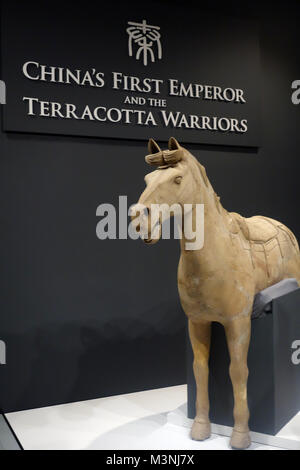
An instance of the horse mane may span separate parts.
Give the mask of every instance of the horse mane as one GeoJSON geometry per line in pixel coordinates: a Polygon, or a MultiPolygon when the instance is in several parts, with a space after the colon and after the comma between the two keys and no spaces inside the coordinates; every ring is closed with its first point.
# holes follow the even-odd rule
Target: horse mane
{"type": "Polygon", "coordinates": [[[199,171],[202,180],[204,184],[212,195],[214,199],[215,205],[219,213],[221,213],[224,209],[220,201],[220,198],[214,190],[207,176],[206,170],[204,166],[198,161],[196,157],[193,156],[190,152],[186,151],[189,160],[194,163],[199,171]]]}

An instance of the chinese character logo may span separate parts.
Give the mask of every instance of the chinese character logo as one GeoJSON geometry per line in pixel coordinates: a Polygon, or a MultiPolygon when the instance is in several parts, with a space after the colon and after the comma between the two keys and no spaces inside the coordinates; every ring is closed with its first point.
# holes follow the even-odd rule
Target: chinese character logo
{"type": "Polygon", "coordinates": [[[155,52],[157,52],[157,58],[160,59],[162,58],[162,49],[160,40],[161,36],[159,31],[160,27],[151,25],[147,25],[146,20],[143,20],[142,23],[128,22],[129,27],[126,30],[129,36],[128,41],[128,47],[129,57],[133,56],[133,50],[136,45],[136,54],[135,56],[136,60],[143,59],[144,66],[147,66],[149,57],[151,60],[151,62],[155,62],[155,52]]]}

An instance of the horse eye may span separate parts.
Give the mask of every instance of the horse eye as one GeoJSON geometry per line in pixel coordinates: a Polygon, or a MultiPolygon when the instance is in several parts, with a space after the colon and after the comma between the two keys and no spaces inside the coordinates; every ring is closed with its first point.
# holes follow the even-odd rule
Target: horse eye
{"type": "Polygon", "coordinates": [[[180,184],[182,179],[182,176],[177,176],[174,180],[174,181],[176,184],[180,184]]]}

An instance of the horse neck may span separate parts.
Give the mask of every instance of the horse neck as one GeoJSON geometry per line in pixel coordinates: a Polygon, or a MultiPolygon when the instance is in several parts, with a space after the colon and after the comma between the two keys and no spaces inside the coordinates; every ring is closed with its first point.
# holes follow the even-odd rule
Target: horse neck
{"type": "Polygon", "coordinates": [[[199,191],[195,192],[191,216],[195,219],[196,215],[196,204],[204,204],[204,226],[199,228],[204,231],[204,244],[202,248],[198,250],[186,250],[186,246],[190,241],[185,237],[184,232],[181,241],[181,249],[182,255],[186,255],[190,258],[194,256],[202,258],[204,262],[208,259],[211,259],[211,253],[215,250],[223,250],[230,240],[229,221],[228,213],[222,206],[218,197],[214,191],[209,181],[205,186],[201,180],[199,187],[199,191]]]}

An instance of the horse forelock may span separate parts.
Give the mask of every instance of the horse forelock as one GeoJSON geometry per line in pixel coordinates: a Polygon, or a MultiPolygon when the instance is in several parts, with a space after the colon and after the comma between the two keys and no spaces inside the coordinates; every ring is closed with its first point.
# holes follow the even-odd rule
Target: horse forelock
{"type": "Polygon", "coordinates": [[[180,149],[170,150],[161,150],[155,153],[152,153],[146,156],[145,159],[148,164],[159,167],[163,167],[175,165],[180,161],[182,160],[184,151],[181,147],[180,149]]]}

